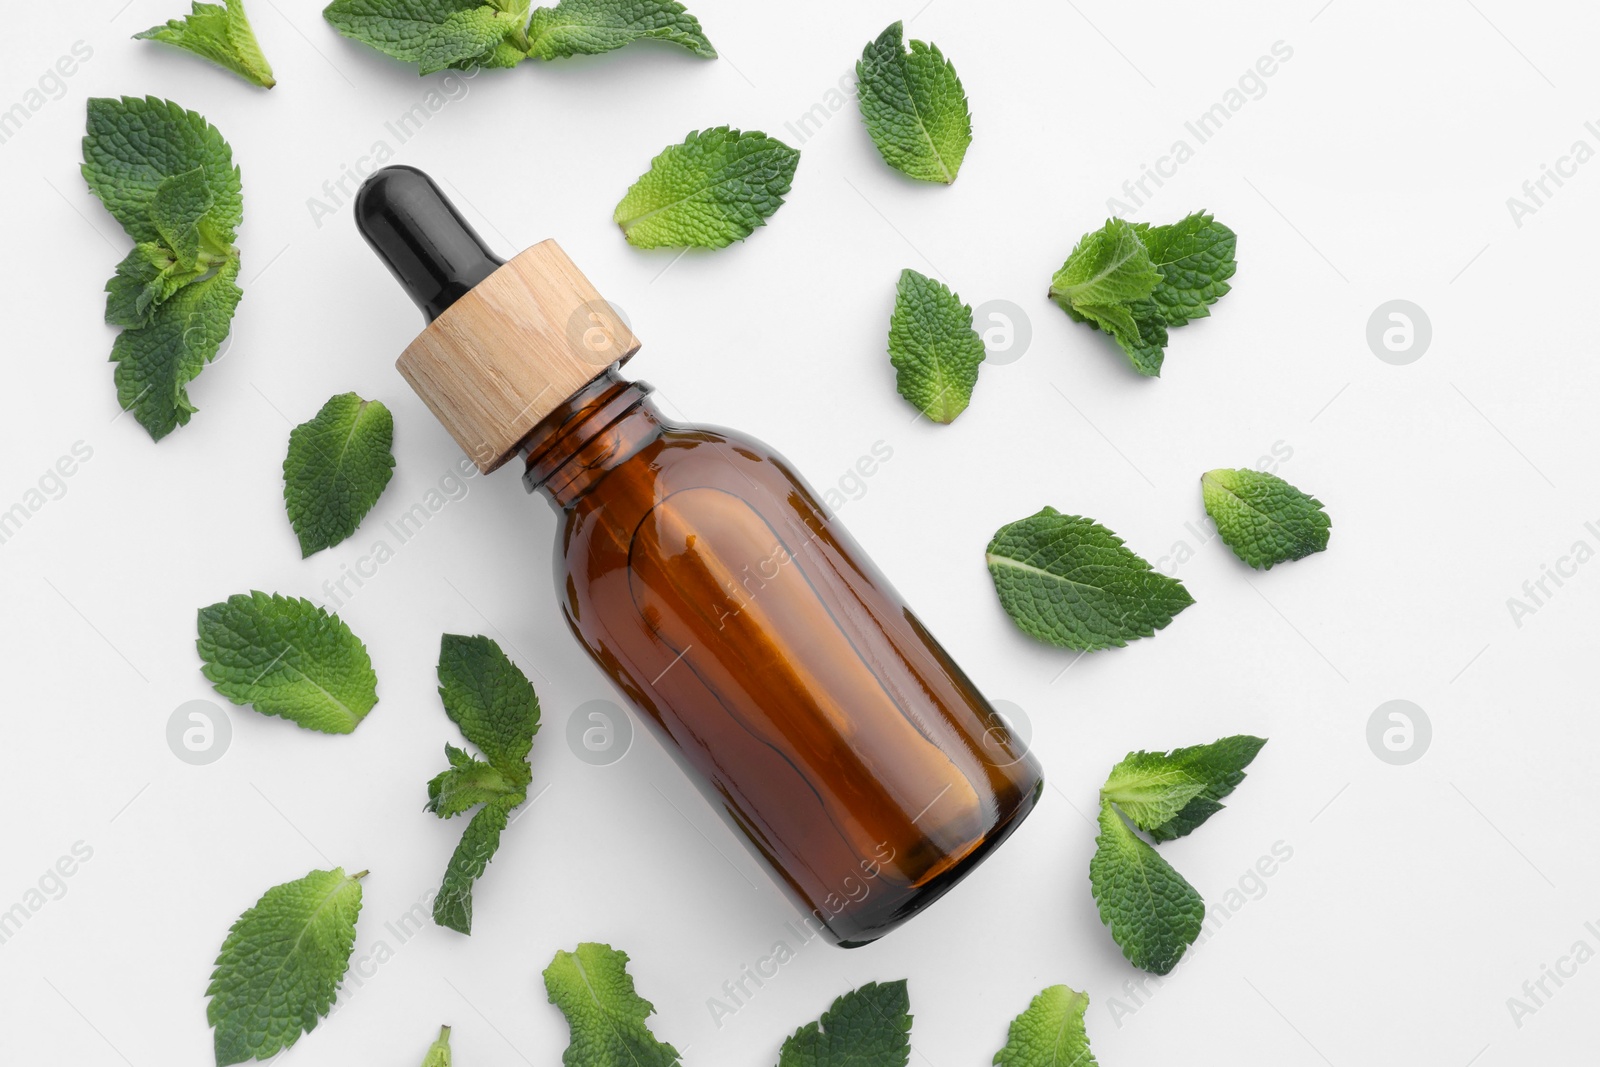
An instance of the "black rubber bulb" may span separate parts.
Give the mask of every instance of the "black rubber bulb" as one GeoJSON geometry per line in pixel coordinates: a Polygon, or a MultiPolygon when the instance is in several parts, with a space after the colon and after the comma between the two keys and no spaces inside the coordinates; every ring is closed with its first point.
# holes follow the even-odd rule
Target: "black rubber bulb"
{"type": "Polygon", "coordinates": [[[429,323],[505,262],[489,248],[430,177],[414,167],[397,165],[381,168],[366,179],[355,198],[354,209],[358,230],[423,312],[429,323]]]}

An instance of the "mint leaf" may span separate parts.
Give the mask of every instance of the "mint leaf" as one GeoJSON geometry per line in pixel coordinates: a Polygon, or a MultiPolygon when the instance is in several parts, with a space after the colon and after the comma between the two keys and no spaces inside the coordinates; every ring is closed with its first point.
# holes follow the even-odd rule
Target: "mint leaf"
{"type": "MultiPolygon", "coordinates": [[[[157,441],[189,420],[195,409],[185,388],[216,355],[230,328],[232,316],[243,294],[236,283],[240,267],[238,257],[230,257],[208,275],[169,278],[174,291],[160,303],[148,304],[143,325],[123,330],[112,346],[111,360],[117,364],[114,375],[118,401],[157,441]]],[[[109,283],[108,319],[123,316],[125,306],[119,299],[117,279],[109,283]]]]}
{"type": "Polygon", "coordinates": [[[429,34],[418,49],[417,60],[420,76],[465,64],[492,51],[520,28],[493,7],[478,7],[452,13],[429,34]]]}
{"type": "Polygon", "coordinates": [[[366,648],[339,618],[308,601],[251,591],[199,610],[197,650],[203,663],[202,672],[219,693],[238,705],[250,705],[260,713],[286,718],[306,728],[328,733],[350,733],[377,702],[376,680],[366,648]]]}
{"type": "Polygon", "coordinates": [[[451,1027],[447,1026],[441,1026],[439,1036],[429,1048],[420,1067],[451,1067],[451,1051],[449,1041],[451,1027]]]}
{"type": "Polygon", "coordinates": [[[1208,307],[1231,289],[1227,281],[1236,271],[1236,234],[1201,210],[1172,225],[1151,227],[1143,222],[1134,226],[1162,280],[1150,295],[1168,326],[1182,326],[1192,318],[1209,316],[1208,307]]]}
{"type": "Polygon", "coordinates": [[[1321,502],[1274,475],[1249,469],[1216,469],[1201,476],[1204,507],[1216,524],[1221,538],[1239,558],[1253,568],[1266,570],[1279,563],[1296,560],[1327,548],[1332,523],[1321,502]]]}
{"type": "Polygon", "coordinates": [[[985,354],[982,340],[972,327],[972,311],[947,286],[908,268],[900,274],[888,342],[891,362],[897,372],[896,387],[900,394],[935,422],[950,423],[967,407],[985,354]]]}
{"type": "Polygon", "coordinates": [[[136,242],[162,241],[150,207],[163,182],[201,166],[213,203],[201,221],[208,248],[216,253],[227,253],[242,219],[241,179],[226,140],[201,116],[165,99],[124,97],[119,99],[95,98],[88,101],[88,128],[83,143],[84,161],[81,170],[90,188],[136,242]]]}
{"type": "Polygon", "coordinates": [[[858,104],[869,135],[887,164],[914,179],[948,184],[954,182],[973,135],[966,94],[952,65],[936,46],[912,40],[907,53],[902,43],[903,23],[896,21],[865,49],[856,67],[858,104]]]}
{"type": "Polygon", "coordinates": [[[1167,327],[1159,306],[1149,298],[1133,301],[1124,305],[1086,305],[1069,310],[1069,315],[1077,321],[1089,323],[1112,335],[1139,373],[1149,377],[1158,376],[1164,359],[1164,349],[1168,341],[1167,327]]]}
{"type": "Polygon", "coordinates": [[[276,84],[270,65],[262,52],[246,14],[242,0],[224,0],[226,6],[200,2],[193,3],[191,14],[182,19],[175,19],[135,35],[133,39],[160,41],[191,52],[237,74],[256,85],[270,89],[276,84]]]}
{"type": "Polygon", "coordinates": [[[1247,735],[1234,735],[1209,744],[1175,749],[1167,753],[1131,752],[1113,768],[1101,792],[1101,797],[1114,802],[1137,827],[1150,833],[1157,842],[1185,836],[1224,806],[1219,802],[1231,793],[1245,777],[1244,770],[1253,760],[1267,740],[1247,735]]]}
{"type": "Polygon", "coordinates": [[[777,1067],[905,1067],[909,1060],[911,1017],[906,980],[884,983],[871,982],[837,998],[818,1021],[806,1024],[784,1041],[777,1067]]]}
{"type": "Polygon", "coordinates": [[[1011,1022],[1006,1045],[995,1054],[992,1063],[1001,1067],[1098,1067],[1090,1048],[1085,1026],[1085,1015],[1089,1002],[1089,997],[1062,984],[1046,988],[1034,997],[1026,1010],[1011,1022]]]}
{"type": "Polygon", "coordinates": [[[1036,515],[1002,526],[987,547],[986,560],[1003,608],[1023,631],[1042,641],[1082,651],[1119,647],[1134,639],[1151,636],[1194,601],[1179,581],[1155,571],[1108,529],[1087,518],[1062,514],[1047,506],[1036,515]]]}
{"type": "Polygon", "coordinates": [[[1169,973],[1200,932],[1206,906],[1197,891],[1125,823],[1109,800],[1102,802],[1096,851],[1090,862],[1091,889],[1101,918],[1128,960],[1141,969],[1162,975],[1169,973]]]}
{"type": "Polygon", "coordinates": [[[185,388],[214,357],[228,330],[241,293],[236,284],[240,259],[232,243],[243,215],[239,174],[226,141],[202,117],[166,100],[126,98],[89,100],[82,172],[92,191],[137,243],[107,285],[107,323],[125,328],[111,350],[119,402],[157,440],[186,422],[195,410],[185,388]]]}
{"type": "Polygon", "coordinates": [[[299,541],[303,558],[347,539],[374,505],[392,477],[393,416],[381,402],[364,400],[353,392],[330,397],[314,418],[292,429],[283,466],[285,502],[289,519],[299,541]]]}
{"type": "Polygon", "coordinates": [[[747,237],[780,207],[790,188],[800,152],[758,131],[741,132],[724,126],[690,133],[682,144],[670,146],[651,161],[650,169],[635,182],[615,208],[614,219],[630,243],[641,248],[670,247],[720,248],[747,237]]]}
{"type": "Polygon", "coordinates": [[[478,52],[462,53],[476,26],[479,42],[489,39],[485,18],[494,16],[499,9],[478,0],[334,0],[323,10],[324,18],[344,36],[360,41],[400,61],[429,65],[427,69],[439,69],[435,64],[449,65],[492,53],[500,40],[522,28],[514,20],[501,19],[505,27],[499,38],[481,46],[478,52]],[[447,60],[442,57],[454,54],[462,59],[447,60]]]}
{"type": "Polygon", "coordinates": [[[1162,280],[1135,228],[1125,220],[1112,218],[1102,229],[1085,234],[1052,279],[1048,295],[1071,314],[1085,307],[1113,307],[1148,298],[1162,280]]]}
{"type": "Polygon", "coordinates": [[[447,634],[442,637],[438,671],[440,696],[448,716],[468,739],[484,753],[486,761],[479,761],[463,750],[445,745],[449,768],[429,781],[427,810],[447,819],[483,804],[470,822],[449,862],[433,912],[436,923],[470,935],[472,920],[472,888],[495,854],[511,812],[525,801],[532,774],[528,759],[533,737],[540,725],[540,707],[531,683],[492,640],[482,636],[469,637],[447,634]]]}
{"type": "Polygon", "coordinates": [[[716,51],[705,36],[697,19],[675,0],[562,0],[556,6],[535,9],[527,30],[529,54],[545,60],[606,52],[640,39],[658,39],[679,45],[704,58],[716,58],[716,51]]]}
{"type": "Polygon", "coordinates": [[[573,952],[558,951],[543,975],[548,998],[565,1015],[571,1038],[561,1060],[568,1067],[674,1067],[682,1061],[672,1045],[657,1041],[644,1021],[655,1011],[651,1003],[636,994],[633,981],[627,971],[628,955],[601,943],[580,943],[573,952]]]}
{"type": "Polygon", "coordinates": [[[363,895],[359,882],[366,872],[348,876],[341,867],[330,871],[313,871],[301,879],[272,887],[234,923],[220,951],[206,995],[210,997],[206,1016],[214,1031],[215,1060],[220,1067],[253,1059],[265,1059],[291,1046],[329,1012],[349,963],[363,895]]]}

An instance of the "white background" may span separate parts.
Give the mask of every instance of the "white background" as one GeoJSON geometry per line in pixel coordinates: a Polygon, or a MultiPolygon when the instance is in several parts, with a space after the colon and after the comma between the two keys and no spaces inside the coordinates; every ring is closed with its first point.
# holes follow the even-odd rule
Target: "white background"
{"type": "Polygon", "coordinates": [[[271,93],[131,34],[180,12],[180,0],[88,0],[13,9],[0,50],[0,107],[9,107],[80,40],[94,55],[0,150],[7,296],[1,508],[15,504],[79,440],[94,454],[0,551],[7,795],[0,910],[17,902],[79,840],[94,854],[0,949],[3,1059],[137,1066],[210,1062],[203,992],[228,924],[267,887],[320,867],[370,868],[356,957],[390,957],[286,1057],[296,1064],[416,1063],[439,1022],[451,1022],[463,1067],[557,1063],[567,1033],[538,976],[555,951],[591,939],[626,948],[655,1029],[697,1066],[772,1063],[783,1036],[865,980],[910,978],[917,1065],[985,1064],[1035,991],[1061,981],[1090,993],[1089,1027],[1100,1063],[1488,1064],[1572,1061],[1588,1048],[1600,963],[1586,964],[1518,1027],[1506,1004],[1596,921],[1594,646],[1600,563],[1590,562],[1517,627],[1506,604],[1598,521],[1592,313],[1600,165],[1583,168],[1518,227],[1505,203],[1599,119],[1592,10],[1498,0],[1122,5],[1107,2],[770,5],[700,0],[692,5],[723,58],[708,62],[663,45],[477,76],[403,146],[384,125],[444,84],[335,35],[309,0],[251,0],[253,20],[281,83],[271,93]],[[985,693],[1023,708],[1050,783],[1032,819],[949,898],[879,944],[848,953],[814,941],[719,1029],[706,1002],[786,934],[791,909],[647,733],[613,766],[586,766],[566,746],[566,720],[582,701],[615,696],[560,622],[550,578],[555,515],[508,471],[475,480],[340,611],[374,657],[381,702],[353,736],[328,738],[230,705],[232,748],[212,766],[187,766],[167,748],[166,721],[184,701],[212,698],[193,652],[195,609],[249,588],[316,597],[453,467],[459,453],[392,368],[421,319],[357,237],[344,204],[318,227],[307,202],[381,140],[440,179],[503,254],[553,235],[631,320],[646,345],[633,364],[676,418],[738,427],[772,443],[824,490],[881,441],[894,450],[842,518],[985,693]],[[191,387],[195,419],[157,445],[115,403],[101,288],[128,243],[76,173],[86,97],[149,92],[203,112],[231,142],[245,181],[243,300],[228,353],[191,387]],[[1142,1004],[1122,990],[1135,977],[1097,919],[1087,882],[1096,787],[1127,750],[1192,744],[1243,731],[1272,738],[1224,814],[1162,852],[1216,905],[1280,840],[1294,855],[1142,1004]],[[1160,223],[1205,206],[1240,234],[1235,290],[1204,320],[1174,332],[1163,378],[1140,380],[1111,346],[1044,299],[1049,277],[1116,195],[1281,40],[1294,55],[1132,218],[1160,223]],[[437,642],[442,631],[493,635],[535,679],[545,714],[532,762],[543,796],[515,825],[479,888],[473,937],[431,927],[402,944],[385,927],[437,882],[461,828],[422,813],[423,786],[456,736],[433,692],[437,642]],[[1154,639],[1082,658],[1031,642],[999,611],[981,554],[995,528],[1049,505],[1098,518],[1153,561],[1186,540],[1196,554],[1177,571],[1199,602],[1154,639]],[[803,149],[790,201],[745,245],[681,258],[629,248],[609,220],[614,203],[660,149],[698,127],[763,129],[803,149]],[[785,127],[822,101],[886,23],[915,15],[907,34],[941,44],[970,95],[976,139],[952,188],[909,183],[880,163],[850,103],[802,141],[785,127]],[[982,371],[971,408],[948,428],[922,421],[894,392],[884,335],[900,268],[941,275],[971,304],[1010,299],[1032,320],[1023,357],[982,371]],[[397,474],[369,520],[347,543],[302,562],[282,507],[280,466],[289,428],[347,389],[395,410],[397,474]],[[1278,472],[1325,501],[1335,522],[1328,552],[1260,574],[1198,537],[1202,470],[1253,464],[1277,445],[1293,450],[1278,472]],[[1396,297],[1417,302],[1433,321],[1432,347],[1407,367],[1380,362],[1365,341],[1369,314],[1396,297]],[[1416,701],[1434,726],[1422,760],[1392,767],[1368,750],[1367,719],[1388,699],[1416,701]]]}

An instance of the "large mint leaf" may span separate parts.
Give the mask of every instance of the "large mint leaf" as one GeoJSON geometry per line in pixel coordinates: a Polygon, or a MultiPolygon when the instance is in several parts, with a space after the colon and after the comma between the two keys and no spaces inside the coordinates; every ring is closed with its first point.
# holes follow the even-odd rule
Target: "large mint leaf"
{"type": "Polygon", "coordinates": [[[837,998],[819,1020],[806,1024],[784,1041],[777,1067],[907,1067],[910,1051],[910,1030],[912,1025],[906,980],[884,983],[870,982],[837,998]]]}
{"type": "Polygon", "coordinates": [[[554,7],[542,7],[534,10],[527,31],[529,55],[546,60],[582,54],[604,53],[641,39],[663,40],[679,45],[704,58],[716,58],[716,51],[705,36],[697,19],[675,0],[562,0],[554,7]]]}
{"type": "Polygon", "coordinates": [[[1083,651],[1120,646],[1164,627],[1194,600],[1178,580],[1159,573],[1132,551],[1112,532],[1090,519],[1060,513],[1048,506],[1035,515],[1000,528],[986,550],[986,561],[1003,607],[1022,630],[1043,641],[1083,651]]]}
{"type": "Polygon", "coordinates": [[[331,1008],[350,959],[363,895],[359,881],[367,872],[347,876],[341,867],[330,871],[313,871],[303,878],[271,888],[234,923],[222,947],[207,992],[207,1018],[214,1030],[214,1051],[218,1067],[271,1056],[294,1045],[302,1033],[310,1031],[331,1008]]]}
{"type": "Polygon", "coordinates": [[[1250,469],[1216,469],[1202,475],[1202,500],[1222,539],[1240,559],[1255,569],[1269,569],[1275,564],[1296,560],[1327,548],[1332,523],[1321,502],[1274,475],[1250,469]]]}
{"type": "Polygon", "coordinates": [[[992,1062],[999,1067],[1098,1067],[1090,1048],[1085,1026],[1085,1015],[1089,1002],[1088,996],[1063,985],[1054,985],[1045,989],[1033,998],[1026,1010],[1011,1022],[1006,1045],[995,1054],[992,1062]]]}
{"type": "Polygon", "coordinates": [[[896,388],[904,398],[935,422],[950,423],[967,407],[985,355],[984,343],[973,328],[971,308],[944,284],[907,268],[900,275],[888,339],[889,356],[896,371],[896,388]]]}
{"type": "Polygon", "coordinates": [[[270,89],[276,84],[273,72],[260,47],[245,11],[243,0],[225,0],[225,6],[211,3],[194,2],[191,14],[182,19],[174,19],[138,34],[134,38],[163,42],[191,52],[260,86],[270,89]]]}
{"type": "Polygon", "coordinates": [[[1209,316],[1208,306],[1231,290],[1227,280],[1235,274],[1236,234],[1201,210],[1174,224],[1154,227],[1141,223],[1135,227],[1162,279],[1150,295],[1168,326],[1182,326],[1193,318],[1209,316]]]}
{"type": "Polygon", "coordinates": [[[227,142],[201,115],[156,97],[93,98],[88,103],[88,128],[83,142],[84,162],[81,170],[92,191],[137,243],[162,240],[149,206],[166,180],[200,167],[213,202],[203,219],[213,249],[222,252],[233,242],[242,218],[242,195],[240,177],[227,142]]]}
{"type": "Polygon", "coordinates": [[[617,206],[613,217],[630,243],[638,247],[691,247],[720,248],[747,237],[779,208],[791,185],[800,152],[765,134],[754,131],[741,132],[724,126],[690,133],[682,144],[670,146],[652,160],[649,170],[634,183],[617,206]]]}
{"type": "Polygon", "coordinates": [[[973,135],[967,97],[953,66],[934,45],[912,40],[908,52],[902,41],[903,23],[896,21],[866,48],[856,68],[858,104],[869,134],[886,164],[917,180],[949,184],[954,182],[973,135]]]}
{"type": "Polygon", "coordinates": [[[393,416],[381,402],[365,400],[353,392],[332,396],[314,418],[292,429],[283,466],[285,500],[288,516],[300,543],[303,558],[347,539],[374,505],[392,477],[393,416]]]}
{"type": "Polygon", "coordinates": [[[561,1060],[566,1067],[676,1067],[682,1062],[674,1046],[656,1040],[646,1023],[655,1008],[636,993],[632,978],[627,971],[628,955],[605,944],[580,943],[573,952],[559,951],[543,973],[548,999],[566,1016],[571,1038],[561,1060]]]}
{"type": "Polygon", "coordinates": [[[199,610],[197,647],[205,674],[218,692],[236,704],[249,705],[263,714],[284,717],[306,728],[328,733],[350,733],[377,702],[376,679],[367,650],[341,620],[308,601],[252,591],[199,610]]]}
{"type": "MultiPolygon", "coordinates": [[[[460,40],[464,22],[458,16],[494,14],[497,9],[479,0],[334,0],[323,11],[325,19],[343,35],[364,43],[398,60],[419,64],[451,50],[448,42],[460,40]]],[[[508,18],[505,32],[521,28],[508,18]]]]}
{"type": "Polygon", "coordinates": [[[1158,974],[1168,974],[1200,932],[1206,910],[1198,892],[1125,823],[1109,800],[1102,803],[1096,851],[1090,863],[1091,888],[1100,916],[1128,960],[1141,969],[1158,974]]]}

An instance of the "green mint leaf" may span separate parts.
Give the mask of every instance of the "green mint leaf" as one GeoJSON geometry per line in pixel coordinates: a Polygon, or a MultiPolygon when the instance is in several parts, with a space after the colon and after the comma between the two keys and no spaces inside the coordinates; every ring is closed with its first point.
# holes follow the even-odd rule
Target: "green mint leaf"
{"type": "Polygon", "coordinates": [[[633,981],[627,971],[628,955],[601,943],[580,943],[573,952],[558,951],[543,975],[548,998],[565,1016],[570,1032],[570,1042],[561,1059],[565,1067],[675,1067],[682,1061],[672,1045],[657,1041],[644,1021],[655,1011],[651,1003],[636,994],[633,981]]]}
{"type": "Polygon", "coordinates": [[[201,116],[165,99],[120,97],[89,99],[87,132],[83,142],[84,161],[81,170],[90,188],[136,242],[161,241],[150,205],[166,180],[201,167],[213,202],[201,221],[206,243],[215,252],[227,251],[243,218],[240,176],[227,141],[201,116]]]}
{"type": "Polygon", "coordinates": [[[614,221],[621,227],[629,243],[642,248],[671,247],[720,248],[747,237],[780,207],[791,185],[800,152],[761,132],[732,130],[725,126],[690,133],[682,144],[670,146],[651,161],[650,169],[633,184],[614,210],[614,221]]]}
{"type": "Polygon", "coordinates": [[[886,983],[871,982],[837,998],[818,1021],[805,1024],[784,1041],[777,1067],[905,1067],[909,1060],[912,1017],[909,1013],[907,983],[904,979],[886,983]]]}
{"type": "Polygon", "coordinates": [[[985,354],[983,342],[972,326],[972,311],[946,285],[907,268],[900,274],[888,342],[891,363],[896,371],[896,387],[901,395],[936,423],[950,423],[967,407],[985,354]]]}
{"type": "Polygon", "coordinates": [[[1089,1002],[1088,996],[1063,985],[1054,985],[1045,989],[1033,998],[1026,1010],[1011,1022],[1006,1045],[995,1054],[992,1063],[1001,1067],[1098,1067],[1090,1048],[1085,1026],[1085,1015],[1089,1002]]]}
{"type": "Polygon", "coordinates": [[[439,1036],[429,1048],[420,1067],[452,1067],[451,1058],[451,1051],[449,1041],[451,1029],[448,1025],[441,1026],[439,1036]]]}
{"type": "MultiPolygon", "coordinates": [[[[475,13],[493,15],[496,9],[478,0],[334,0],[323,10],[324,18],[342,35],[364,43],[400,61],[421,64],[451,50],[447,41],[459,41],[464,25],[463,19],[451,22],[453,17],[475,13]]],[[[520,27],[507,21],[507,34],[520,27]]]]}
{"type": "Polygon", "coordinates": [[[465,736],[486,755],[486,763],[447,743],[446,754],[450,767],[429,782],[427,810],[447,819],[483,803],[468,825],[447,866],[441,890],[433,905],[435,922],[465,934],[472,932],[472,889],[494,855],[511,812],[525,801],[532,774],[528,759],[533,737],[540,725],[540,707],[531,683],[491,638],[445,634],[442,638],[438,667],[439,693],[447,714],[465,736]]]}
{"type": "Polygon", "coordinates": [[[1084,305],[1069,310],[1069,315],[1077,321],[1089,323],[1112,335],[1139,373],[1149,377],[1158,377],[1164,358],[1164,349],[1168,341],[1167,327],[1159,307],[1150,299],[1146,298],[1123,305],[1084,305]]]}
{"type": "Polygon", "coordinates": [[[1227,281],[1236,271],[1236,234],[1205,211],[1193,213],[1176,224],[1154,227],[1141,223],[1134,226],[1163,280],[1150,295],[1168,326],[1182,326],[1191,319],[1210,315],[1208,307],[1231,289],[1227,281]]]}
{"type": "Polygon", "coordinates": [[[429,781],[426,810],[446,819],[465,812],[481,804],[490,803],[525,791],[525,787],[510,781],[490,764],[476,759],[465,751],[446,744],[446,754],[450,767],[429,781]]]}
{"type": "Polygon", "coordinates": [[[262,52],[246,14],[242,0],[225,0],[225,5],[200,2],[193,3],[191,14],[182,19],[175,19],[135,35],[134,39],[160,41],[194,53],[213,63],[237,74],[254,84],[269,89],[276,84],[270,65],[262,52]]]}
{"type": "Polygon", "coordinates": [[[1089,323],[1112,335],[1141,375],[1158,376],[1167,337],[1163,317],[1151,297],[1163,280],[1136,228],[1125,220],[1112,218],[1100,229],[1086,234],[1053,277],[1048,295],[1076,321],[1089,323]]]}
{"type": "Polygon", "coordinates": [[[353,392],[330,397],[314,418],[292,429],[283,466],[285,503],[290,521],[299,541],[303,558],[348,539],[374,505],[390,481],[395,462],[392,452],[393,418],[382,402],[364,400],[353,392]]]}
{"type": "Polygon", "coordinates": [[[521,27],[490,6],[452,13],[428,36],[418,51],[417,60],[420,75],[425,75],[453,67],[464,65],[480,56],[490,53],[521,27]]]}
{"type": "Polygon", "coordinates": [[[528,27],[529,54],[545,60],[606,52],[640,39],[659,39],[679,45],[704,58],[715,58],[717,53],[703,32],[697,19],[675,0],[562,0],[556,6],[535,9],[528,27]]]}
{"type": "Polygon", "coordinates": [[[330,871],[313,871],[303,878],[272,887],[234,923],[222,947],[207,992],[207,1018],[214,1031],[215,1060],[219,1067],[271,1056],[291,1046],[329,1012],[349,963],[362,896],[359,880],[366,872],[348,876],[341,867],[330,871]]]}
{"type": "Polygon", "coordinates": [[[449,717],[502,775],[522,786],[532,781],[527,760],[533,737],[540,725],[540,708],[534,689],[523,672],[514,665],[495,642],[487,637],[446,634],[442,637],[438,671],[440,696],[449,717]]]}
{"type": "Polygon", "coordinates": [[[1102,802],[1096,851],[1090,862],[1091,889],[1101,918],[1128,960],[1141,969],[1161,975],[1169,973],[1200,932],[1206,909],[1198,892],[1123,821],[1111,802],[1102,802]]]}
{"type": "Polygon", "coordinates": [[[1250,764],[1266,741],[1249,735],[1235,735],[1208,744],[1175,749],[1167,753],[1131,752],[1113,768],[1101,792],[1102,798],[1113,801],[1137,828],[1149,832],[1156,841],[1170,840],[1186,835],[1223,807],[1220,801],[1231,793],[1245,777],[1244,768],[1250,764]]]}
{"type": "Polygon", "coordinates": [[[328,733],[351,733],[377,702],[376,680],[366,648],[340,619],[306,600],[253,592],[199,609],[197,647],[203,672],[219,693],[237,705],[250,705],[260,713],[286,718],[306,728],[328,733]]]}
{"type": "Polygon", "coordinates": [[[1274,475],[1249,469],[1219,469],[1207,472],[1201,478],[1204,507],[1216,524],[1221,538],[1240,559],[1255,569],[1270,569],[1274,564],[1296,560],[1327,548],[1332,523],[1321,502],[1274,475]]]}
{"type": "Polygon", "coordinates": [[[526,798],[521,791],[486,804],[471,819],[449,861],[439,892],[434,901],[433,916],[435,923],[470,936],[473,916],[472,890],[476,880],[481,877],[498,849],[501,835],[508,824],[510,812],[526,798]]]}
{"type": "Polygon", "coordinates": [[[136,245],[118,266],[114,275],[106,284],[107,300],[106,320],[108,324],[128,328],[142,327],[149,323],[157,306],[190,282],[196,280],[207,271],[197,266],[186,270],[179,264],[172,250],[162,243],[143,242],[136,245]]]}
{"type": "Polygon", "coordinates": [[[194,269],[201,247],[200,225],[212,208],[213,197],[205,176],[204,168],[197,166],[189,171],[168,178],[161,182],[150,204],[151,220],[161,238],[173,252],[178,264],[186,270],[194,269]]]}
{"type": "Polygon", "coordinates": [[[972,138],[971,119],[966,95],[953,66],[935,45],[913,40],[908,53],[902,43],[903,23],[896,21],[865,49],[856,69],[859,108],[871,139],[887,164],[914,179],[947,184],[954,182],[972,138]]]}
{"type": "Polygon", "coordinates": [[[1134,639],[1151,636],[1194,601],[1180,581],[1153,570],[1147,561],[1130,551],[1114,533],[1090,519],[1060,513],[1048,506],[1035,515],[1003,526],[988,545],[985,558],[1003,608],[1023,631],[1042,641],[1082,651],[1119,647],[1134,639]]]}
{"type": "MultiPolygon", "coordinates": [[[[187,422],[197,409],[189,399],[186,387],[214,357],[230,330],[232,317],[242,294],[236,283],[240,267],[237,256],[226,259],[212,274],[169,279],[177,288],[161,302],[147,305],[143,326],[123,330],[113,344],[111,359],[116,365],[114,377],[120,407],[131,412],[156,441],[187,422]]],[[[108,316],[125,314],[114,279],[107,287],[113,296],[108,303],[108,316]]]]}

